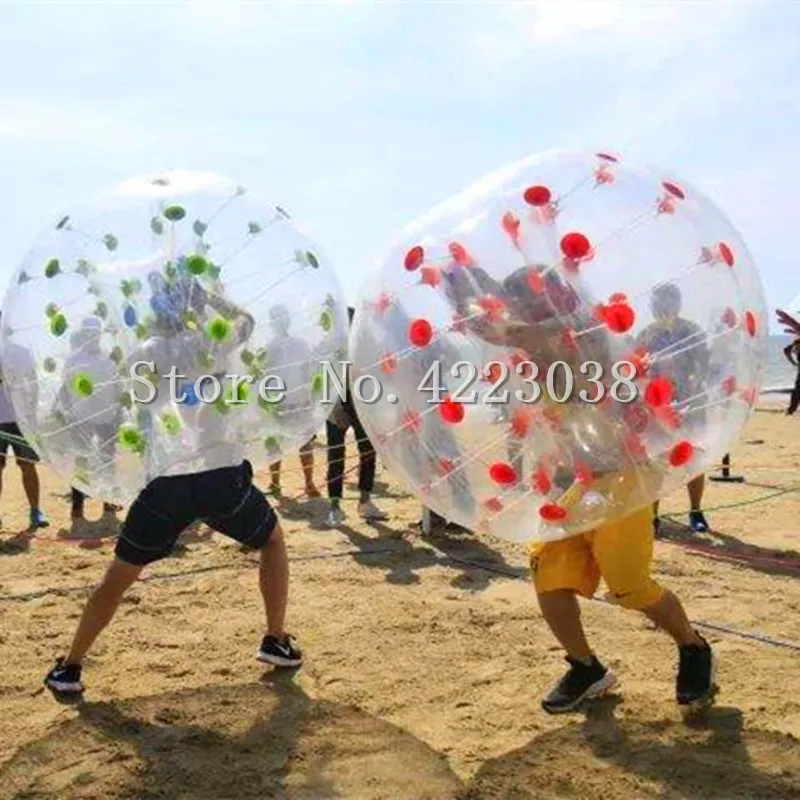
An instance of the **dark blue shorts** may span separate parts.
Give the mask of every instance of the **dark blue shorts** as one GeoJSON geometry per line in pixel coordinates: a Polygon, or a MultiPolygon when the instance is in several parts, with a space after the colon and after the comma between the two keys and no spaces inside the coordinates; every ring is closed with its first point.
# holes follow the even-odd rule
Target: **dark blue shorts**
{"type": "Polygon", "coordinates": [[[200,473],[156,478],[144,488],[130,508],[118,539],[115,554],[120,559],[130,564],[143,566],[168,556],[185,528],[198,521],[252,549],[260,549],[266,544],[277,523],[277,517],[264,495],[252,482],[253,472],[249,462],[245,461],[240,466],[223,468],[200,473]]]}

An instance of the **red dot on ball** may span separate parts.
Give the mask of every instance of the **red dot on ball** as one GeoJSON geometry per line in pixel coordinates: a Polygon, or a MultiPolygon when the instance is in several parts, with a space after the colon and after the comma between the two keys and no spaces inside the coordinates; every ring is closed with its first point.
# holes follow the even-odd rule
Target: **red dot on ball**
{"type": "Polygon", "coordinates": [[[694,455],[694,447],[688,440],[682,440],[672,447],[669,454],[669,463],[674,467],[684,466],[691,461],[694,455]]]}
{"type": "Polygon", "coordinates": [[[489,471],[490,478],[495,482],[501,485],[510,485],[518,482],[519,477],[514,467],[507,463],[503,462],[495,462],[490,466],[489,471]]]}
{"type": "Polygon", "coordinates": [[[427,285],[436,288],[441,282],[441,273],[438,267],[432,266],[424,266],[420,271],[420,281],[423,285],[427,285]]]}
{"type": "Polygon", "coordinates": [[[449,250],[452,258],[457,265],[462,266],[469,266],[471,263],[471,259],[465,247],[461,244],[457,242],[453,242],[449,244],[449,250]]]}
{"type": "Polygon", "coordinates": [[[567,258],[574,259],[580,259],[588,255],[591,249],[591,245],[588,238],[580,232],[572,232],[565,235],[561,240],[560,245],[562,252],[567,258]]]}
{"type": "Polygon", "coordinates": [[[550,200],[552,196],[551,192],[546,186],[536,185],[526,189],[523,195],[525,202],[536,207],[546,205],[550,200]]]}
{"type": "Polygon", "coordinates": [[[668,193],[681,200],[685,199],[685,193],[678,186],[673,183],[669,182],[662,182],[662,186],[668,193]]]}
{"type": "Polygon", "coordinates": [[[433,329],[430,323],[424,319],[417,319],[411,323],[408,334],[410,343],[415,346],[420,347],[425,347],[430,343],[433,337],[433,329]]]}
{"type": "Polygon", "coordinates": [[[745,326],[748,334],[752,337],[756,336],[757,330],[757,319],[755,315],[752,311],[746,311],[744,317],[745,315],[745,326]]]}
{"type": "Polygon", "coordinates": [[[559,521],[565,519],[567,515],[567,511],[560,505],[552,503],[545,503],[540,507],[539,512],[540,517],[546,521],[559,521]]]}
{"type": "Polygon", "coordinates": [[[630,330],[633,326],[635,322],[635,310],[626,303],[613,303],[603,309],[604,322],[608,329],[615,333],[624,333],[630,330]]]}
{"type": "Polygon", "coordinates": [[[719,249],[720,255],[726,264],[730,267],[734,266],[735,260],[734,255],[730,247],[724,242],[719,242],[719,249]]]}
{"type": "Polygon", "coordinates": [[[672,382],[664,376],[654,378],[645,389],[644,399],[646,404],[652,408],[656,408],[667,405],[672,401],[674,392],[672,382]]]}
{"type": "Polygon", "coordinates": [[[420,246],[415,246],[408,251],[405,257],[404,262],[405,269],[411,271],[416,270],[423,262],[425,255],[424,249],[420,246]]]}
{"type": "Polygon", "coordinates": [[[723,379],[721,386],[723,391],[727,396],[731,396],[735,393],[737,385],[736,376],[730,375],[723,379]]]}
{"type": "Polygon", "coordinates": [[[459,423],[464,419],[465,413],[465,409],[463,404],[456,402],[447,397],[439,406],[439,412],[442,419],[449,424],[455,424],[459,423]]]}

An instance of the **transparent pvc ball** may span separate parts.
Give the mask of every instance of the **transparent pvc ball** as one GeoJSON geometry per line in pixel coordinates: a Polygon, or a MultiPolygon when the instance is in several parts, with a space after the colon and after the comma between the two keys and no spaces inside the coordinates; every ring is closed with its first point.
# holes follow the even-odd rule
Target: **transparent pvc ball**
{"type": "Polygon", "coordinates": [[[465,527],[515,541],[548,541],[581,533],[638,510],[716,464],[748,421],[760,386],[767,323],[761,279],[743,240],[719,208],[683,179],[667,171],[634,165],[611,153],[553,151],[507,166],[438,206],[403,230],[362,292],[350,340],[357,409],[382,458],[428,507],[465,527]],[[375,382],[383,393],[374,400],[375,382]]]}
{"type": "Polygon", "coordinates": [[[42,458],[75,487],[95,497],[126,502],[155,477],[215,469],[248,458],[255,467],[271,463],[304,443],[319,430],[331,408],[323,399],[327,362],[333,371],[345,355],[348,329],[347,309],[336,273],[318,245],[298,230],[281,207],[254,199],[246,189],[223,177],[206,172],[176,171],[130,178],[56,222],[39,236],[13,277],[3,304],[0,356],[4,385],[21,429],[42,458]]]}

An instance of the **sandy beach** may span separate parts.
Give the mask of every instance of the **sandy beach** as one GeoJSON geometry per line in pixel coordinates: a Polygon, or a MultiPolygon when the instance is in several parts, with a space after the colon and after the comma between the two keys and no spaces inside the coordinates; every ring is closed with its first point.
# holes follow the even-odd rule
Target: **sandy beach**
{"type": "MultiPolygon", "coordinates": [[[[719,654],[721,695],[705,719],[687,726],[673,701],[676,654],[671,643],[640,616],[599,601],[584,604],[584,617],[597,651],[619,675],[619,692],[576,715],[550,718],[539,709],[540,696],[564,670],[563,656],[541,621],[527,575],[525,549],[477,536],[435,532],[426,536],[410,526],[419,518],[420,504],[381,469],[375,499],[391,516],[389,523],[369,526],[357,517],[354,485],[346,486],[347,524],[338,531],[326,530],[324,501],[297,501],[302,482],[295,458],[284,461],[284,501],[279,504],[293,565],[289,627],[306,650],[306,666],[294,675],[263,670],[253,658],[263,626],[255,558],[206,530],[187,539],[178,553],[147,571],[86,663],[87,694],[81,707],[59,706],[40,684],[53,657],[64,652],[88,591],[103,573],[112,545],[101,523],[72,535],[64,484],[42,468],[43,505],[53,524],[34,537],[26,534],[27,509],[14,463],[5,469],[0,541],[0,644],[4,674],[0,688],[0,797],[5,798],[521,798],[787,798],[800,796],[800,433],[777,399],[761,406],[732,452],[733,471],[748,478],[745,484],[708,483],[705,507],[715,533],[697,537],[684,528],[687,499],[682,491],[663,501],[664,512],[675,514],[656,547],[655,575],[678,593],[719,654]]],[[[317,453],[317,482],[324,482],[324,450],[317,453]]],[[[89,517],[100,515],[99,503],[91,502],[89,517]]]]}

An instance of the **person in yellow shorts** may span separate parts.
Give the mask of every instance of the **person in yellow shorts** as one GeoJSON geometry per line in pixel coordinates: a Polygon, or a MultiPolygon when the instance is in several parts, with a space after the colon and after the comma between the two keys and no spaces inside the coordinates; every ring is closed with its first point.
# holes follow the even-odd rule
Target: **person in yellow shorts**
{"type": "Polygon", "coordinates": [[[673,593],[659,585],[650,575],[654,536],[654,517],[652,504],[623,518],[603,525],[593,531],[562,540],[536,544],[531,548],[530,563],[532,576],[543,617],[555,637],[566,651],[569,670],[542,701],[543,710],[552,714],[570,712],[590,698],[602,695],[617,683],[614,674],[597,659],[588,642],[582,625],[578,597],[593,598],[602,577],[615,602],[626,608],[640,611],[673,638],[679,649],[679,665],[676,686],[676,698],[679,705],[692,708],[710,701],[716,693],[714,655],[708,643],[692,627],[680,601],[673,593]]]}

